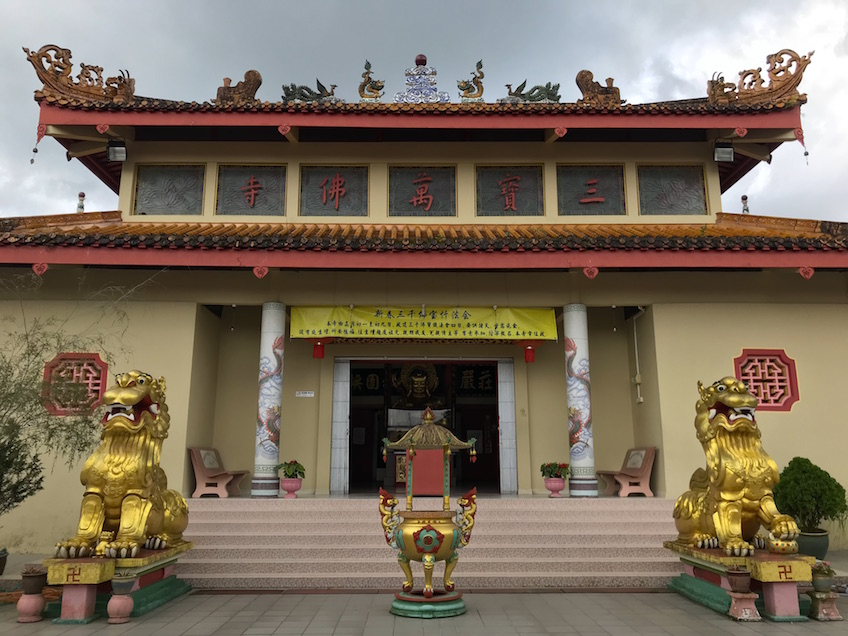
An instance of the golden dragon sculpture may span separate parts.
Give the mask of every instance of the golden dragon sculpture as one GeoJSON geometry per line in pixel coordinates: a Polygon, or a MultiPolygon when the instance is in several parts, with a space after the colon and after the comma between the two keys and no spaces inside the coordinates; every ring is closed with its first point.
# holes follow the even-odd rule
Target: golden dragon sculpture
{"type": "Polygon", "coordinates": [[[135,370],[117,375],[116,384],[104,393],[103,402],[107,409],[102,421],[102,442],[84,464],[80,477],[85,489],[76,536],[56,544],[55,557],[74,558],[96,555],[117,558],[135,557],[141,548],[162,549],[183,543],[182,534],[188,524],[188,508],[185,500],[179,492],[167,489],[167,478],[160,465],[162,443],[167,436],[170,422],[165,396],[165,379],[135,370]]]}
{"type": "Polygon", "coordinates": [[[726,377],[707,387],[698,382],[700,397],[696,404],[695,430],[706,456],[706,468],[697,468],[690,481],[690,489],[678,498],[673,514],[679,534],[678,542],[701,548],[721,548],[727,555],[744,556],[754,553],[754,549],[767,547],[770,552],[790,554],[797,552],[798,526],[792,517],[779,512],[774,502],[772,488],[780,479],[776,463],[763,449],[755,415],[758,400],[749,390],[745,382],[732,377],[726,377]],[[762,524],[770,532],[767,538],[757,534],[762,524]]]}
{"type": "Polygon", "coordinates": [[[482,81],[485,76],[482,70],[482,59],[476,63],[476,72],[471,73],[472,78],[471,81],[465,80],[459,80],[457,83],[458,88],[461,92],[460,97],[467,100],[476,100],[482,98],[484,90],[482,81]]]}

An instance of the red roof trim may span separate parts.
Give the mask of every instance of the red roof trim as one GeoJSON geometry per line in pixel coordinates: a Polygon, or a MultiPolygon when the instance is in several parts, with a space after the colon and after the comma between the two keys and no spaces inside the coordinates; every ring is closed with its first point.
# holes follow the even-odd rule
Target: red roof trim
{"type": "Polygon", "coordinates": [[[418,112],[365,113],[241,112],[203,112],[181,111],[156,112],[138,111],[80,110],[65,108],[41,103],[40,123],[50,125],[96,125],[101,124],[133,126],[278,126],[283,124],[295,127],[387,128],[410,129],[440,128],[445,129],[550,129],[561,127],[576,129],[595,128],[630,128],[634,129],[655,128],[703,128],[794,129],[800,127],[800,107],[782,110],[722,113],[580,113],[568,114],[525,112],[500,113],[496,116],[482,117],[472,112],[453,112],[442,114],[418,112]]]}
{"type": "Polygon", "coordinates": [[[848,268],[848,251],[834,250],[830,251],[686,250],[642,251],[491,251],[440,252],[292,250],[266,251],[198,249],[128,248],[52,248],[36,246],[0,246],[0,264],[19,264],[46,263],[50,265],[78,265],[216,268],[225,267],[254,267],[314,269],[491,270],[535,270],[595,267],[603,274],[603,268],[717,268],[797,268],[801,266],[820,268],[848,268]]]}

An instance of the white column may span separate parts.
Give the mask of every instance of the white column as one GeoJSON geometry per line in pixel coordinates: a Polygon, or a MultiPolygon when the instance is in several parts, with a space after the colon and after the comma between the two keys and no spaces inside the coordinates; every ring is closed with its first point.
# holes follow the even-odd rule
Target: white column
{"type": "Polygon", "coordinates": [[[592,497],[598,496],[597,478],[595,472],[590,393],[591,389],[589,365],[587,309],[584,304],[569,304],[564,307],[563,315],[565,343],[566,374],[570,448],[570,467],[569,496],[592,497]]]}
{"type": "Polygon", "coordinates": [[[516,413],[515,404],[515,392],[514,369],[512,360],[499,360],[497,367],[498,397],[498,413],[500,480],[500,494],[518,494],[517,473],[516,413]]]}
{"type": "Polygon", "coordinates": [[[263,303],[261,324],[257,419],[255,447],[255,465],[250,494],[255,497],[277,497],[279,493],[279,477],[274,468],[279,462],[279,446],[285,331],[285,304],[277,302],[263,303]]]}
{"type": "Polygon", "coordinates": [[[330,494],[347,494],[349,490],[349,425],[350,403],[350,361],[334,361],[333,401],[332,416],[331,451],[330,480],[330,494]]]}

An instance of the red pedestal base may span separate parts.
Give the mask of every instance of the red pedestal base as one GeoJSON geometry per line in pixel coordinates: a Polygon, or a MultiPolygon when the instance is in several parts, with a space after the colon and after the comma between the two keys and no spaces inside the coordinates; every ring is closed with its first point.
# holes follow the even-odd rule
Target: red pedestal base
{"type": "Polygon", "coordinates": [[[755,602],[759,596],[755,593],[747,593],[727,592],[731,599],[731,606],[728,615],[739,621],[761,621],[762,619],[756,607],[755,602]]]}
{"type": "Polygon", "coordinates": [[[36,594],[23,594],[18,601],[16,607],[18,614],[17,622],[22,623],[28,623],[42,621],[42,612],[46,604],[46,601],[42,593],[36,594]]]}

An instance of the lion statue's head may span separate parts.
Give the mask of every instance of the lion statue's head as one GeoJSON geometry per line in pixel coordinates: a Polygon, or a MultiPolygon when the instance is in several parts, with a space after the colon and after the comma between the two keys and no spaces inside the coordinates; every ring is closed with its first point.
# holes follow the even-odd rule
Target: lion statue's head
{"type": "Polygon", "coordinates": [[[753,433],[760,436],[755,417],[758,400],[749,390],[746,382],[732,377],[725,377],[706,387],[698,381],[700,398],[696,404],[696,424],[699,440],[703,442],[716,436],[720,429],[729,432],[753,433]]]}
{"type": "Polygon", "coordinates": [[[168,409],[165,399],[165,380],[162,376],[158,380],[149,374],[136,370],[116,375],[116,384],[108,389],[103,396],[102,402],[107,410],[102,419],[104,437],[111,432],[139,433],[143,428],[148,431],[152,437],[163,438],[168,437],[169,421],[168,409]]]}

